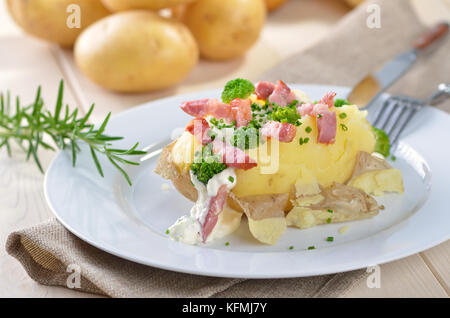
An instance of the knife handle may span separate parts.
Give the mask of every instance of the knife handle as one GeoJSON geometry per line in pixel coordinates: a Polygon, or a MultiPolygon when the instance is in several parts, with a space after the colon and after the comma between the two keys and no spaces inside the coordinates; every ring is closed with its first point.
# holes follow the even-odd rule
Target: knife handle
{"type": "Polygon", "coordinates": [[[424,49],[443,37],[448,33],[449,29],[449,24],[445,22],[442,22],[437,25],[417,39],[413,44],[414,48],[419,49],[424,49]]]}

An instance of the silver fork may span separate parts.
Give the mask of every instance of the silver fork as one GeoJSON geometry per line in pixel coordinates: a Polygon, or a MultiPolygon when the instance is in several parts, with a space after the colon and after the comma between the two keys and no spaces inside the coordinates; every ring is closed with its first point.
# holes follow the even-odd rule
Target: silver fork
{"type": "Polygon", "coordinates": [[[373,122],[374,127],[384,130],[389,137],[392,146],[394,146],[398,140],[398,139],[405,128],[417,112],[427,105],[436,105],[442,102],[446,99],[450,97],[450,84],[445,84],[443,83],[438,86],[438,90],[433,95],[426,99],[422,100],[406,96],[392,96],[387,99],[377,113],[373,122]]]}

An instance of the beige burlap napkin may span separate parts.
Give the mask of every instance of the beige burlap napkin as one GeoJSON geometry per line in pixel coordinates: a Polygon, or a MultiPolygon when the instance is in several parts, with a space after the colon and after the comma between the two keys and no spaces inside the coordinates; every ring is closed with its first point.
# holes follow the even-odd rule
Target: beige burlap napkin
{"type": "MultiPolygon", "coordinates": [[[[55,220],[51,220],[45,223],[10,234],[6,244],[7,252],[19,260],[32,278],[41,284],[67,286],[68,266],[74,264],[80,266],[81,272],[80,290],[115,297],[318,297],[341,296],[366,275],[364,270],[331,275],[292,279],[249,280],[203,277],[166,271],[141,265],[118,258],[93,247],[74,236],[55,220]]],[[[409,48],[412,41],[424,28],[419,22],[410,5],[408,0],[382,0],[373,2],[381,7],[381,29],[369,29],[365,23],[368,15],[365,4],[345,17],[325,39],[316,45],[294,56],[268,72],[262,78],[274,81],[280,79],[290,82],[305,83],[321,83],[343,85],[352,85],[374,67],[388,60],[397,53],[409,48]]],[[[423,56],[403,80],[393,87],[393,91],[418,97],[425,97],[433,92],[440,81],[450,81],[450,61],[448,57],[450,50],[450,44],[448,40],[440,49],[431,56],[423,56]]],[[[293,36],[293,43],[301,40],[293,36]]],[[[445,107],[450,110],[448,103],[445,107]]]]}

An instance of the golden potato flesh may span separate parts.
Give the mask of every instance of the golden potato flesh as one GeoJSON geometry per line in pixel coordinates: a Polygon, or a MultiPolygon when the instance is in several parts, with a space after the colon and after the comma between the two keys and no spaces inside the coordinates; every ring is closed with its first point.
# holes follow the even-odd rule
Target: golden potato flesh
{"type": "Polygon", "coordinates": [[[199,45],[201,55],[207,58],[215,60],[225,60],[235,58],[240,56],[250,49],[257,40],[264,24],[266,13],[266,9],[263,0],[199,0],[189,5],[185,10],[183,19],[194,35],[199,45]]]}
{"type": "Polygon", "coordinates": [[[321,224],[343,222],[356,220],[373,217],[378,214],[380,207],[374,199],[362,190],[343,184],[334,183],[331,187],[326,188],[321,191],[319,195],[305,195],[301,194],[294,203],[294,208],[288,214],[286,218],[288,226],[295,226],[301,229],[312,227],[321,224]],[[316,201],[306,200],[313,198],[320,199],[316,201]]]}
{"type": "Polygon", "coordinates": [[[348,185],[358,188],[369,194],[377,196],[381,196],[386,192],[404,193],[403,178],[400,170],[392,168],[386,160],[375,155],[372,155],[366,152],[360,152],[357,156],[355,167],[351,179],[349,180],[348,185]]]}
{"type": "Polygon", "coordinates": [[[75,61],[84,74],[97,84],[109,89],[122,92],[138,92],[158,90],[177,84],[185,78],[196,64],[198,60],[198,49],[194,39],[188,29],[182,24],[174,20],[163,18],[152,12],[143,10],[138,10],[114,14],[92,25],[82,33],[75,45],[75,61]]]}
{"type": "MultiPolygon", "coordinates": [[[[233,190],[237,197],[241,197],[260,194],[279,193],[289,193],[292,187],[306,170],[311,173],[320,185],[324,187],[331,186],[333,182],[344,183],[350,179],[355,165],[356,156],[359,151],[364,151],[370,153],[374,152],[375,138],[370,125],[365,118],[366,112],[360,110],[353,104],[334,109],[337,114],[337,132],[335,142],[329,145],[317,143],[317,133],[316,119],[309,116],[301,117],[302,126],[297,127],[297,135],[292,143],[279,143],[278,169],[273,173],[262,173],[264,168],[269,166],[258,157],[258,167],[248,170],[236,170],[237,183],[233,190]],[[300,145],[299,138],[310,138],[306,144],[300,145]],[[344,120],[338,116],[343,112],[347,116],[344,120]],[[306,132],[307,127],[312,128],[310,133],[306,132]],[[345,125],[346,130],[342,130],[341,124],[345,125]]],[[[270,139],[267,144],[268,152],[272,148],[270,139]]]]}
{"type": "Polygon", "coordinates": [[[259,242],[270,245],[274,245],[285,231],[287,227],[286,218],[284,217],[275,217],[273,218],[269,218],[258,220],[248,219],[249,229],[251,233],[259,242]]]}
{"type": "MultiPolygon", "coordinates": [[[[358,109],[356,105],[349,105],[334,109],[338,118],[338,125],[335,143],[328,145],[317,143],[317,130],[315,117],[306,116],[301,119],[302,125],[297,128],[297,135],[292,143],[279,143],[279,157],[275,156],[271,158],[278,158],[277,169],[272,173],[262,173],[269,164],[262,162],[263,158],[257,157],[258,167],[248,170],[236,169],[237,182],[232,192],[239,198],[257,195],[289,193],[295,184],[297,188],[304,187],[307,192],[307,187],[311,187],[311,195],[319,189],[317,184],[308,185],[309,181],[313,180],[323,187],[330,187],[334,182],[346,183],[352,175],[359,152],[373,153],[375,145],[375,138],[370,125],[365,118],[367,113],[358,109]],[[307,144],[299,145],[299,138],[310,138],[307,144]],[[347,117],[342,120],[339,115],[344,112],[347,117]],[[344,124],[347,129],[344,131],[339,124],[344,124]],[[310,132],[306,131],[308,127],[312,128],[310,132]],[[306,183],[302,186],[301,182],[306,183]]],[[[194,137],[186,133],[181,140],[176,142],[173,152],[177,167],[184,167],[182,161],[190,163],[189,157],[193,158],[193,150],[194,137]]],[[[271,147],[270,139],[267,143],[267,147],[269,154],[271,147]]]]}
{"type": "Polygon", "coordinates": [[[353,179],[349,183],[349,185],[355,187],[364,191],[369,194],[377,196],[381,196],[385,194],[385,192],[402,193],[404,192],[403,180],[402,176],[401,171],[397,169],[391,168],[392,169],[377,170],[369,171],[362,174],[353,179]]]}
{"type": "Polygon", "coordinates": [[[10,14],[17,24],[26,32],[36,37],[68,47],[72,46],[79,35],[84,29],[94,22],[110,14],[110,12],[103,5],[100,0],[6,0],[10,14]],[[78,22],[80,27],[76,27],[78,22]]]}
{"type": "Polygon", "coordinates": [[[157,10],[165,8],[169,8],[177,5],[189,3],[196,0],[102,0],[103,4],[109,9],[114,12],[121,11],[131,10],[136,9],[140,9],[157,10]]]}

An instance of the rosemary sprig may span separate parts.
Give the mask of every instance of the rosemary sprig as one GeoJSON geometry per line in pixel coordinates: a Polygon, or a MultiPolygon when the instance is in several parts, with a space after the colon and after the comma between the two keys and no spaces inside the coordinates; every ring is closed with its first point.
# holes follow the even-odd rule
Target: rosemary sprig
{"type": "Polygon", "coordinates": [[[130,178],[123,168],[122,165],[139,165],[139,163],[128,160],[128,156],[147,154],[145,151],[137,150],[139,142],[129,149],[120,149],[112,148],[111,142],[124,138],[105,135],[104,132],[110,118],[110,112],[97,130],[93,124],[87,123],[94,109],[94,103],[83,117],[79,117],[77,108],[70,113],[68,104],[63,108],[63,100],[64,82],[60,81],[56,105],[53,112],[44,109],[44,102],[41,97],[41,89],[39,85],[34,103],[28,106],[22,106],[19,97],[16,98],[15,111],[12,111],[10,94],[0,94],[0,149],[5,147],[11,157],[11,141],[15,141],[27,155],[26,160],[33,158],[40,171],[44,172],[38,156],[39,147],[55,151],[57,149],[63,150],[71,149],[72,165],[76,167],[77,155],[81,151],[80,142],[87,144],[90,149],[91,156],[100,175],[104,176],[103,170],[97,156],[98,154],[106,156],[111,163],[118,169],[125,178],[129,185],[132,185],[130,178]],[[45,136],[49,136],[55,145],[51,145],[43,140],[45,136]]]}

